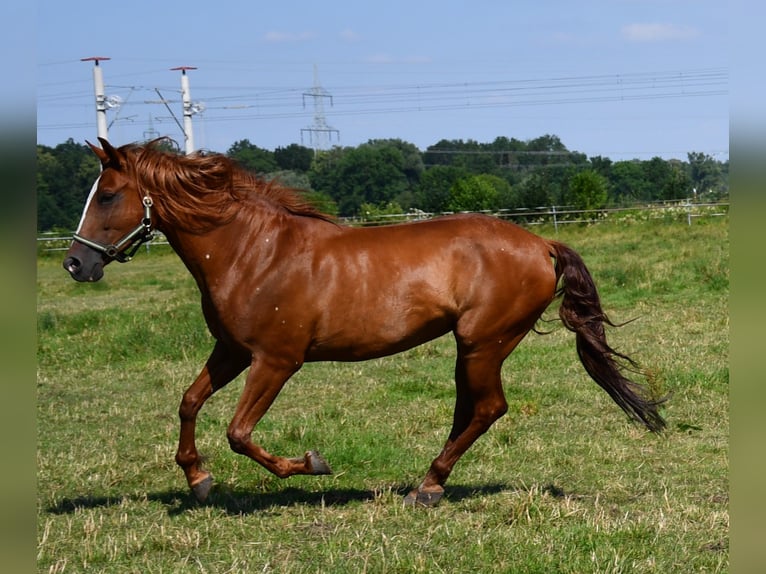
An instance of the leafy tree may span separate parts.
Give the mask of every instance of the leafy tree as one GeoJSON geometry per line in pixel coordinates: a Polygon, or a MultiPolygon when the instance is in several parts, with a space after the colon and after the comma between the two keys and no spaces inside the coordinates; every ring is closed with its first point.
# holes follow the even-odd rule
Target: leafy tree
{"type": "Polygon", "coordinates": [[[277,165],[280,170],[289,170],[297,172],[306,172],[310,170],[314,156],[314,153],[312,149],[296,144],[291,144],[286,147],[277,147],[274,151],[274,159],[277,165]]]}
{"type": "Polygon", "coordinates": [[[71,138],[53,148],[37,145],[37,174],[38,230],[45,231],[55,228],[74,230],[77,224],[89,192],[100,171],[99,161],[88,146],[75,143],[71,138]]]}
{"type": "Polygon", "coordinates": [[[480,176],[470,176],[460,179],[454,183],[450,189],[448,208],[451,211],[480,211],[497,209],[499,205],[499,194],[497,189],[488,178],[493,176],[480,176]]]}
{"type": "Polygon", "coordinates": [[[425,153],[425,165],[439,165],[461,167],[474,174],[487,173],[493,173],[497,168],[491,152],[474,140],[440,140],[437,144],[428,147],[425,153]]]}
{"type": "Polygon", "coordinates": [[[428,147],[424,153],[424,162],[426,166],[451,166],[453,159],[452,153],[447,153],[455,148],[455,142],[443,139],[435,144],[428,147]]]}
{"type": "Polygon", "coordinates": [[[609,178],[612,198],[617,205],[623,205],[640,200],[648,200],[651,196],[645,178],[645,174],[640,161],[634,160],[616,162],[612,165],[609,178]]]}
{"type": "Polygon", "coordinates": [[[398,139],[383,139],[381,140],[369,140],[368,145],[381,148],[388,147],[393,147],[399,150],[402,155],[402,159],[401,170],[405,175],[411,187],[416,187],[425,168],[423,160],[423,155],[420,151],[414,144],[398,139]]]}
{"type": "Polygon", "coordinates": [[[50,149],[43,146],[37,146],[37,159],[36,164],[37,170],[36,177],[37,183],[36,187],[37,211],[37,229],[41,231],[50,230],[55,227],[66,221],[67,217],[58,204],[48,182],[51,179],[50,174],[58,169],[58,164],[50,149]]]}
{"type": "Polygon", "coordinates": [[[469,176],[469,172],[465,168],[452,166],[435,165],[423,173],[420,178],[420,183],[416,195],[416,203],[421,210],[437,213],[447,211],[450,198],[450,190],[457,180],[469,176]]]}
{"type": "Polygon", "coordinates": [[[663,188],[662,198],[670,200],[675,199],[681,199],[689,197],[692,184],[686,168],[684,164],[677,160],[672,160],[668,162],[670,168],[670,172],[663,188]]]}
{"type": "Polygon", "coordinates": [[[549,192],[549,184],[547,174],[543,171],[537,171],[526,177],[518,187],[520,199],[520,207],[531,209],[550,206],[553,201],[549,192]]]}
{"type": "Polygon", "coordinates": [[[608,182],[605,177],[591,170],[586,170],[577,173],[571,179],[569,183],[569,200],[576,209],[585,210],[589,210],[598,209],[604,207],[607,199],[608,182]]]}
{"type": "Polygon", "coordinates": [[[496,138],[493,142],[484,146],[489,150],[493,152],[494,162],[498,168],[508,168],[518,166],[518,153],[526,150],[526,143],[516,139],[502,136],[496,138]]]}
{"type": "Polygon", "coordinates": [[[340,215],[349,216],[357,214],[361,205],[367,203],[382,205],[395,200],[399,195],[404,194],[410,189],[408,179],[404,172],[404,158],[400,149],[393,145],[364,144],[356,148],[344,150],[329,170],[325,169],[323,174],[316,173],[312,180],[313,189],[329,194],[337,203],[340,215]],[[332,184],[330,188],[324,187],[327,183],[332,184]]]}
{"type": "Polygon", "coordinates": [[[658,200],[669,200],[687,198],[691,193],[691,187],[689,178],[686,172],[677,160],[667,161],[659,157],[655,157],[650,160],[642,163],[645,187],[650,196],[645,199],[658,200]]]}
{"type": "Polygon", "coordinates": [[[313,159],[309,172],[307,173],[311,188],[314,192],[323,194],[331,199],[338,210],[337,203],[334,198],[338,195],[333,192],[337,187],[340,176],[338,169],[343,157],[351,148],[345,148],[336,146],[328,150],[318,150],[313,159]]]}
{"type": "Polygon", "coordinates": [[[279,167],[274,157],[274,153],[252,144],[247,138],[236,142],[227,150],[226,155],[235,160],[244,168],[263,175],[273,172],[278,171],[279,167]]]}
{"type": "Polygon", "coordinates": [[[671,170],[667,162],[659,157],[655,157],[650,160],[641,163],[643,172],[644,188],[649,195],[644,199],[655,200],[664,199],[664,189],[671,175],[671,170]]]}
{"type": "Polygon", "coordinates": [[[530,151],[553,152],[564,152],[568,151],[565,145],[563,144],[558,136],[549,134],[544,135],[527,142],[527,150],[530,151]]]}
{"type": "MultiPolygon", "coordinates": [[[[573,162],[584,163],[588,159],[581,154],[570,153],[557,136],[551,135],[545,135],[525,142],[525,149],[519,152],[517,161],[518,169],[524,173],[528,173],[541,168],[552,169],[561,167],[573,162]]],[[[549,178],[553,172],[549,172],[549,178]]]]}
{"type": "Polygon", "coordinates": [[[605,158],[601,156],[593,156],[590,160],[591,169],[597,173],[607,178],[609,177],[611,169],[613,163],[610,158],[605,158]]]}
{"type": "Polygon", "coordinates": [[[692,186],[698,197],[705,195],[713,197],[719,197],[723,189],[722,172],[721,165],[712,156],[699,152],[691,152],[687,154],[690,171],[690,175],[692,186]]]}
{"type": "Polygon", "coordinates": [[[37,229],[41,231],[47,231],[57,227],[73,229],[71,225],[65,225],[69,217],[62,208],[56,201],[55,195],[51,192],[50,187],[44,173],[52,169],[45,166],[53,163],[55,167],[55,159],[50,152],[44,151],[38,145],[37,159],[37,229]]]}

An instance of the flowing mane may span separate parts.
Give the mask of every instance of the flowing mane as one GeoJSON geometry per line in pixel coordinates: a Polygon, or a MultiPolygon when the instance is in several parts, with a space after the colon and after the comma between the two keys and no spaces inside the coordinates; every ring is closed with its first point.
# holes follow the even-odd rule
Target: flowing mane
{"type": "Polygon", "coordinates": [[[186,156],[161,149],[155,140],[144,145],[130,144],[119,148],[130,159],[131,166],[141,189],[148,189],[155,202],[155,209],[161,220],[176,228],[195,233],[201,233],[230,222],[241,209],[256,207],[260,199],[296,215],[334,221],[332,217],[319,211],[305,199],[299,191],[282,185],[275,181],[267,181],[258,175],[243,168],[235,161],[222,154],[201,152],[186,156]]]}

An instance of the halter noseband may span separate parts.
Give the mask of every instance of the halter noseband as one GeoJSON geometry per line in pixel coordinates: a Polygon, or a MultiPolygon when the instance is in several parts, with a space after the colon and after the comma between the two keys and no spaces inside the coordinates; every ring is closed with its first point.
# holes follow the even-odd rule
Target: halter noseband
{"type": "Polygon", "coordinates": [[[114,244],[109,245],[105,245],[96,241],[88,239],[77,234],[73,234],[73,240],[104,254],[110,259],[123,263],[130,261],[141,245],[150,241],[154,238],[154,233],[151,226],[151,209],[153,202],[149,196],[145,195],[142,200],[144,211],[144,216],[138,226],[114,244]]]}

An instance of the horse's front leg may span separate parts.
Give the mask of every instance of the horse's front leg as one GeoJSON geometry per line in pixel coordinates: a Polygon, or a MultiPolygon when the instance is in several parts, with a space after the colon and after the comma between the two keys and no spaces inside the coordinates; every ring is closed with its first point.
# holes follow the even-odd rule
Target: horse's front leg
{"type": "Polygon", "coordinates": [[[307,474],[312,475],[331,474],[332,470],[316,451],[308,451],[300,458],[286,458],[273,455],[251,440],[251,435],[254,428],[269,408],[291,375],[299,368],[300,364],[293,361],[284,361],[263,357],[254,357],[247,379],[234,416],[228,428],[227,435],[232,451],[249,457],[280,478],[284,478],[297,474],[307,474]]]}
{"type": "Polygon", "coordinates": [[[218,342],[198,377],[184,394],[179,410],[180,424],[180,433],[178,449],[175,459],[177,463],[183,470],[189,485],[198,500],[202,502],[206,499],[212,484],[212,478],[209,472],[202,470],[200,466],[200,457],[195,444],[195,434],[197,414],[207,399],[215,392],[226,385],[245,369],[250,360],[248,354],[233,352],[218,342]]]}

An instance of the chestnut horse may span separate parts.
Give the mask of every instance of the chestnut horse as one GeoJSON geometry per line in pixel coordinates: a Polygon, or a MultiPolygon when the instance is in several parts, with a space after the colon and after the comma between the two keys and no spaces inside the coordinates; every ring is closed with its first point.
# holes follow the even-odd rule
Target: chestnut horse
{"type": "Polygon", "coordinates": [[[577,353],[587,372],[629,416],[656,432],[665,427],[656,401],[649,397],[643,387],[623,376],[623,369],[634,362],[608,345],[603,324],[612,324],[603,310],[593,281],[580,256],[562,243],[541,238],[516,225],[489,216],[466,214],[375,228],[355,228],[342,225],[308,205],[298,192],[261,180],[222,155],[201,153],[184,156],[162,150],[154,143],[114,147],[99,137],[102,148],[89,144],[102,164],[63,266],[77,281],[98,281],[110,261],[128,261],[140,244],[151,239],[153,229],[161,231],[194,277],[201,293],[202,311],[216,345],[199,375],[184,394],[180,406],[180,436],[176,459],[198,501],[206,500],[213,480],[202,467],[195,443],[196,416],[207,399],[249,367],[244,388],[226,435],[232,448],[278,476],[331,474],[330,466],[313,450],[296,459],[273,455],[251,440],[251,433],[287,381],[307,361],[361,361],[401,352],[452,331],[458,347],[455,370],[456,398],[452,428],[443,449],[433,461],[421,484],[405,497],[406,504],[435,505],[443,495],[445,483],[458,459],[507,409],[501,382],[501,365],[558,295],[562,295],[559,313],[564,325],[576,334],[577,353]]]}

